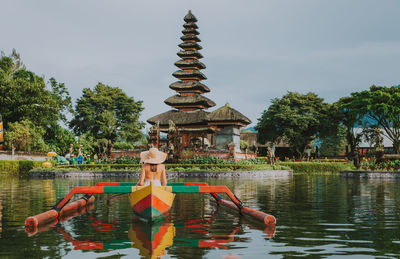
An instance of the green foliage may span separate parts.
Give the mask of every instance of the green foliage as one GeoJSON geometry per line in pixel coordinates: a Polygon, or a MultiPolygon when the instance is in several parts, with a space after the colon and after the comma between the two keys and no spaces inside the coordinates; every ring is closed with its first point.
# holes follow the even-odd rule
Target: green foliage
{"type": "Polygon", "coordinates": [[[57,165],[54,170],[62,169],[60,170],[69,169],[77,169],[83,171],[101,171],[120,170],[133,171],[137,171],[141,169],[141,165],[137,164],[86,164],[82,165],[57,165]]]}
{"type": "Polygon", "coordinates": [[[236,162],[235,160],[221,158],[216,156],[208,155],[204,156],[202,155],[194,154],[194,156],[192,157],[188,157],[180,161],[181,164],[190,165],[192,164],[197,165],[227,165],[225,166],[233,165],[235,169],[235,167],[245,166],[260,165],[267,165],[268,160],[267,160],[263,158],[255,158],[244,160],[240,160],[236,162]]]}
{"type": "Polygon", "coordinates": [[[104,161],[100,161],[100,163],[107,164],[133,164],[138,165],[140,161],[141,160],[137,157],[127,156],[120,156],[122,157],[112,158],[114,159],[106,158],[108,159],[104,161]]]}
{"type": "MultiPolygon", "coordinates": [[[[75,137],[73,134],[73,133],[66,129],[59,126],[57,126],[56,137],[56,147],[57,147],[55,151],[56,153],[64,156],[68,153],[69,153],[70,144],[75,144],[76,142],[75,137]]],[[[49,145],[52,146],[52,144],[49,145]]]]}
{"type": "Polygon", "coordinates": [[[233,160],[224,159],[216,156],[207,155],[205,156],[195,154],[191,157],[187,156],[185,156],[185,158],[180,161],[180,163],[185,164],[235,164],[237,163],[233,160]]]}
{"type": "Polygon", "coordinates": [[[361,142],[362,138],[362,133],[356,131],[357,125],[361,125],[362,118],[364,117],[354,105],[355,100],[353,96],[349,97],[344,97],[334,104],[337,109],[337,113],[341,119],[341,124],[345,127],[346,131],[346,139],[348,146],[349,144],[350,149],[348,154],[346,154],[350,160],[352,160],[357,169],[360,165],[358,147],[361,142]]]}
{"type": "Polygon", "coordinates": [[[80,145],[82,145],[82,149],[84,154],[92,154],[97,153],[102,151],[99,148],[99,144],[101,140],[97,140],[89,133],[84,133],[86,134],[82,134],[79,138],[78,141],[79,145],[74,146],[74,148],[75,152],[79,150],[79,146],[80,145]]]}
{"type": "Polygon", "coordinates": [[[9,149],[13,147],[18,151],[32,151],[45,152],[49,150],[43,139],[44,130],[40,127],[34,125],[30,120],[24,120],[20,122],[9,123],[9,127],[5,134],[5,147],[9,149]]]}
{"type": "Polygon", "coordinates": [[[26,69],[22,62],[19,54],[14,49],[10,56],[1,55],[0,60],[0,114],[2,114],[6,131],[9,127],[9,123],[20,122],[24,120],[28,120],[34,123],[36,127],[40,127],[45,130],[42,135],[47,144],[54,143],[55,130],[57,129],[57,123],[59,119],[66,120],[64,113],[70,110],[71,106],[71,99],[65,85],[59,83],[53,78],[49,79],[50,88],[47,87],[44,78],[26,69]]]}
{"type": "MultiPolygon", "coordinates": [[[[207,171],[231,171],[266,170],[287,170],[290,168],[283,165],[276,165],[272,166],[267,164],[241,164],[238,163],[234,164],[165,164],[166,169],[169,171],[198,171],[202,170],[207,171]]],[[[140,171],[142,165],[138,164],[86,164],[77,166],[75,165],[59,165],[53,170],[63,170],[67,169],[69,170],[76,169],[84,171],[110,171],[117,170],[136,171],[140,171]]]]}
{"type": "Polygon", "coordinates": [[[121,150],[129,150],[134,149],[134,147],[131,143],[123,142],[116,142],[114,145],[114,149],[121,150]]]}
{"type": "Polygon", "coordinates": [[[388,138],[393,142],[393,146],[395,153],[400,153],[400,101],[400,88],[395,86],[391,87],[378,86],[372,85],[369,90],[357,92],[351,94],[351,102],[348,103],[348,108],[351,109],[360,116],[365,116],[370,123],[377,126],[383,130],[388,138]]]}
{"type": "Polygon", "coordinates": [[[337,156],[345,150],[346,142],[346,129],[344,126],[340,126],[339,125],[337,134],[329,136],[324,136],[326,137],[322,138],[322,142],[319,150],[320,154],[320,155],[324,157],[329,156],[334,157],[332,156],[337,156]]]}
{"type": "Polygon", "coordinates": [[[326,172],[333,173],[339,173],[339,172],[344,170],[351,169],[352,168],[351,164],[347,163],[333,162],[279,162],[278,165],[288,167],[292,169],[294,173],[328,173],[326,172]]]}
{"type": "Polygon", "coordinates": [[[82,97],[78,99],[75,109],[75,115],[70,124],[75,134],[80,135],[87,133],[102,142],[98,143],[98,148],[102,148],[109,154],[115,142],[122,139],[128,142],[133,142],[139,140],[142,134],[140,130],[144,127],[143,123],[139,121],[140,114],[143,109],[142,105],[142,101],[135,101],[132,97],[128,97],[120,88],[108,86],[98,82],[93,91],[88,88],[83,89],[83,93],[82,97]]]}
{"type": "Polygon", "coordinates": [[[305,95],[293,92],[289,92],[280,99],[276,98],[271,101],[272,103],[267,110],[264,111],[256,126],[258,133],[258,140],[262,143],[269,142],[278,142],[281,138],[285,138],[289,143],[291,148],[299,157],[303,157],[305,147],[318,135],[333,128],[334,121],[330,121],[330,105],[326,103],[314,93],[309,93],[305,95]]]}
{"type": "Polygon", "coordinates": [[[0,173],[5,174],[17,175],[22,176],[27,176],[29,171],[34,168],[38,168],[41,167],[41,166],[44,161],[40,161],[20,160],[0,160],[0,173]]]}
{"type": "Polygon", "coordinates": [[[244,150],[249,147],[249,143],[248,142],[244,140],[240,140],[240,149],[243,150],[244,150]]]}

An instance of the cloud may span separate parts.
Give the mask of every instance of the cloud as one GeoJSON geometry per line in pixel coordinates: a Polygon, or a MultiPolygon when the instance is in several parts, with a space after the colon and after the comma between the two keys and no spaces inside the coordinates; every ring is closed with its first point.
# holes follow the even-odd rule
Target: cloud
{"type": "Polygon", "coordinates": [[[400,31],[398,13],[400,2],[396,0],[379,1],[367,0],[343,0],[331,1],[309,0],[300,1],[278,0],[232,1],[224,0],[218,1],[206,0],[200,1],[176,0],[155,2],[118,0],[110,1],[90,0],[86,1],[70,0],[19,1],[3,0],[0,22],[7,25],[2,27],[2,50],[9,54],[14,47],[19,51],[28,69],[65,83],[74,99],[81,97],[83,88],[92,88],[99,82],[119,87],[136,100],[144,100],[145,110],[140,118],[144,121],[171,108],[162,102],[176,93],[167,87],[176,80],[171,74],[178,69],[172,64],[179,59],[176,55],[180,39],[184,16],[190,8],[198,18],[203,60],[207,67],[204,71],[208,78],[204,83],[212,89],[206,96],[217,103],[217,108],[228,102],[255,123],[272,98],[280,97],[288,91],[315,92],[327,101],[332,102],[355,91],[366,89],[372,84],[385,85],[399,84],[398,63],[400,56],[400,31]]]}

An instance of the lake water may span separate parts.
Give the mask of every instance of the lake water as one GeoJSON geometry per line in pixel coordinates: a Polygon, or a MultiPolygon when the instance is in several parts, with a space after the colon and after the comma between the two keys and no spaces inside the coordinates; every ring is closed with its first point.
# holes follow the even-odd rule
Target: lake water
{"type": "MultiPolygon", "coordinates": [[[[25,218],[47,210],[75,186],[93,185],[100,181],[112,181],[108,180],[30,180],[0,177],[0,258],[147,258],[160,256],[164,258],[223,258],[230,254],[240,258],[277,258],[290,257],[335,258],[347,257],[370,258],[400,258],[400,182],[395,180],[361,180],[343,179],[336,175],[320,176],[296,175],[289,179],[241,180],[208,180],[209,185],[227,185],[247,206],[274,215],[277,220],[276,228],[269,228],[224,209],[218,208],[210,203],[208,194],[177,194],[169,218],[153,226],[137,221],[133,216],[127,195],[111,198],[111,195],[96,195],[95,207],[84,214],[45,229],[33,235],[25,232],[24,225],[25,218]]],[[[205,181],[197,179],[186,179],[187,182],[205,181]]],[[[124,179],[120,181],[133,181],[137,179],[124,179]]]]}

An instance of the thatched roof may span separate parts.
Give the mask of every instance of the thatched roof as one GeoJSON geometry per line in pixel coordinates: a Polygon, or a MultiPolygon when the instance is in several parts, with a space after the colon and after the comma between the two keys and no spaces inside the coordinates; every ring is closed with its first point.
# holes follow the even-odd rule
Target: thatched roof
{"type": "Polygon", "coordinates": [[[164,101],[167,105],[172,106],[194,106],[201,105],[207,107],[212,107],[216,105],[212,100],[208,99],[208,98],[198,94],[196,94],[192,96],[187,96],[175,95],[168,98],[164,101]]]}
{"type": "Polygon", "coordinates": [[[207,121],[212,122],[240,122],[246,125],[250,124],[251,122],[252,121],[238,111],[232,108],[231,108],[229,104],[226,104],[226,105],[208,114],[207,119],[207,121]]]}
{"type": "Polygon", "coordinates": [[[205,69],[206,67],[203,63],[195,59],[186,59],[184,60],[180,60],[174,63],[175,65],[176,66],[180,68],[191,67],[197,67],[199,69],[205,69]]]}
{"type": "Polygon", "coordinates": [[[172,83],[169,87],[175,91],[184,90],[199,90],[203,92],[210,92],[210,89],[205,85],[197,81],[190,82],[185,82],[179,81],[172,83]]]}
{"type": "Polygon", "coordinates": [[[169,124],[169,120],[171,120],[178,126],[186,125],[201,124],[206,124],[206,118],[208,114],[208,112],[202,110],[190,111],[185,111],[171,110],[164,113],[155,116],[147,120],[147,122],[151,124],[155,124],[158,120],[160,124],[160,126],[165,126],[169,124]]]}
{"type": "Polygon", "coordinates": [[[200,34],[196,29],[192,28],[184,28],[186,29],[182,30],[182,32],[184,35],[189,34],[193,34],[198,35],[200,34]]]}
{"type": "Polygon", "coordinates": [[[202,73],[198,70],[179,70],[175,72],[172,75],[177,78],[181,80],[187,78],[192,78],[194,77],[199,79],[197,80],[204,80],[208,78],[202,73]]]}
{"type": "Polygon", "coordinates": [[[183,49],[194,49],[199,50],[203,48],[198,44],[195,42],[184,42],[178,45],[178,46],[183,49]]]}
{"type": "Polygon", "coordinates": [[[190,22],[186,23],[182,26],[185,28],[189,28],[198,29],[198,26],[193,22],[190,22]]]}
{"type": "Polygon", "coordinates": [[[179,51],[177,54],[178,56],[182,58],[189,57],[196,57],[200,59],[203,58],[202,54],[196,50],[185,50],[183,51],[179,51]]]}
{"type": "Polygon", "coordinates": [[[187,22],[197,22],[197,18],[191,13],[191,10],[189,10],[188,14],[184,17],[184,21],[187,22]]]}
{"type": "Polygon", "coordinates": [[[179,38],[183,41],[187,41],[192,40],[192,41],[201,42],[201,41],[197,36],[193,35],[183,35],[183,36],[179,38]]]}

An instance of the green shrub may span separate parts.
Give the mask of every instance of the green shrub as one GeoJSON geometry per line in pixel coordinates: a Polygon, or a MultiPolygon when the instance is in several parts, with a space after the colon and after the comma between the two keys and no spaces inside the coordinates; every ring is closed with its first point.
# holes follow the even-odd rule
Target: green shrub
{"type": "Polygon", "coordinates": [[[352,168],[352,164],[348,163],[332,162],[280,162],[276,164],[278,165],[288,167],[292,169],[294,173],[323,173],[325,172],[338,173],[341,171],[352,168]]]}
{"type": "Polygon", "coordinates": [[[44,161],[40,161],[22,160],[0,160],[0,173],[21,176],[27,176],[31,169],[40,167],[44,161]]]}
{"type": "Polygon", "coordinates": [[[134,149],[134,147],[131,143],[123,142],[115,142],[114,145],[114,149],[119,150],[129,150],[134,149]]]}
{"type": "MultiPolygon", "coordinates": [[[[199,171],[203,170],[208,171],[222,171],[245,170],[282,170],[289,169],[288,167],[284,168],[284,166],[272,166],[268,164],[250,164],[232,163],[230,164],[165,164],[166,170],[173,171],[199,171]]],[[[80,170],[85,171],[89,170],[93,171],[112,170],[125,170],[138,171],[142,168],[140,164],[86,164],[84,165],[57,165],[56,169],[57,168],[62,169],[68,168],[80,170]]]]}

